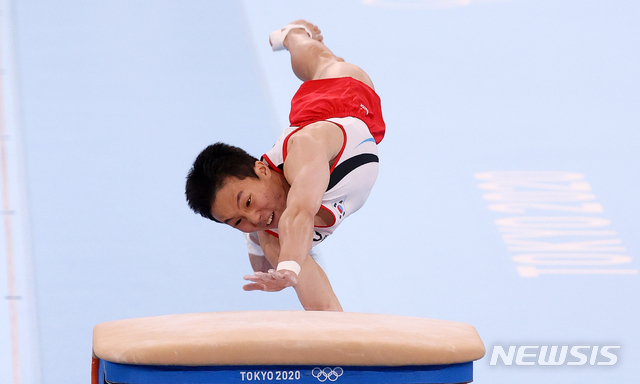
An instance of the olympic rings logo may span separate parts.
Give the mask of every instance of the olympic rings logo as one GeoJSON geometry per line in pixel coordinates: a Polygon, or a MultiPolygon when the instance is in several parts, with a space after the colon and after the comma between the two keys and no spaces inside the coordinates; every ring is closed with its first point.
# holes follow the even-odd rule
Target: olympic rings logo
{"type": "Polygon", "coordinates": [[[312,370],[313,377],[317,378],[320,382],[324,382],[327,380],[334,382],[343,374],[343,369],[340,367],[333,368],[327,367],[323,369],[317,367],[312,370]]]}

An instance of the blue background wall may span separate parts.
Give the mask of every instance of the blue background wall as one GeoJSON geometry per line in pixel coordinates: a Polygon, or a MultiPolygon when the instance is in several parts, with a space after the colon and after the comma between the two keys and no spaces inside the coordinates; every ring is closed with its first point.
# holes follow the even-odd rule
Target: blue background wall
{"type": "Polygon", "coordinates": [[[275,294],[242,291],[242,276],[250,272],[242,234],[191,214],[184,200],[184,178],[197,153],[211,142],[222,141],[241,146],[257,157],[269,149],[287,123],[289,100],[300,83],[290,71],[288,54],[269,50],[268,32],[301,17],[320,25],[327,45],[338,55],[368,71],[382,100],[388,131],[380,147],[380,176],[367,204],[316,251],[345,310],[437,318],[474,324],[484,341],[489,355],[476,364],[476,382],[506,383],[631,382],[639,373],[635,363],[640,355],[638,258],[640,250],[640,112],[640,33],[640,5],[634,1],[521,0],[499,1],[258,1],[2,1],[2,56],[8,169],[1,193],[11,196],[11,222],[4,221],[3,253],[16,262],[0,266],[0,291],[8,288],[12,272],[16,277],[17,297],[0,306],[0,383],[13,383],[16,351],[11,350],[11,332],[18,335],[22,383],[88,382],[92,326],[108,320],[177,313],[272,309],[301,309],[292,290],[275,294]],[[616,366],[543,367],[489,366],[489,358],[495,345],[621,345],[616,366]],[[507,227],[494,221],[511,217],[559,217],[603,219],[604,226],[572,229],[591,233],[545,234],[524,240],[557,244],[603,241],[582,251],[542,251],[543,264],[522,263],[512,259],[521,254],[505,236],[532,227],[507,227]],[[528,208],[519,213],[488,209],[489,205],[515,202],[513,192],[550,191],[560,193],[541,202],[562,205],[575,211],[528,208]],[[575,180],[559,180],[514,187],[527,171],[578,174],[575,180]],[[518,267],[566,271],[523,278],[518,267]],[[17,302],[18,328],[10,324],[11,301],[17,302]],[[8,255],[6,225],[10,225],[14,256],[8,255]],[[611,254],[626,257],[624,264],[605,264],[611,254]],[[600,205],[590,212],[576,212],[584,203],[600,205]],[[628,271],[605,274],[602,269],[628,271]]]}

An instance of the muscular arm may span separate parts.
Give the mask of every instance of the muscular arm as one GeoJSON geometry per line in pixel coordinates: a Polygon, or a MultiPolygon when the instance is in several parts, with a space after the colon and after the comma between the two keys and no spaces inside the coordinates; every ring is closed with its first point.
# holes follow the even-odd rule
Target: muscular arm
{"type": "Polygon", "coordinates": [[[285,261],[295,261],[302,267],[298,276],[291,270],[271,271],[267,273],[256,272],[254,276],[245,276],[245,279],[253,282],[244,286],[245,290],[279,291],[288,286],[294,286],[299,299],[305,310],[323,310],[342,311],[341,306],[323,270],[309,254],[312,246],[314,231],[314,219],[320,208],[330,177],[330,165],[338,155],[345,139],[342,129],[333,123],[322,121],[309,125],[291,136],[287,145],[288,154],[284,164],[284,175],[290,186],[287,196],[286,207],[278,222],[278,238],[270,235],[263,231],[258,232],[259,243],[269,263],[275,267],[285,261]]]}
{"type": "Polygon", "coordinates": [[[248,248],[249,252],[249,258],[251,266],[254,272],[267,272],[271,269],[273,269],[273,267],[267,258],[265,257],[264,252],[261,248],[259,241],[259,236],[257,232],[253,232],[255,233],[245,234],[248,248]]]}
{"type": "Polygon", "coordinates": [[[245,279],[254,282],[244,286],[244,290],[254,290],[277,291],[293,284],[300,301],[305,310],[325,310],[342,311],[341,306],[323,270],[309,254],[312,244],[314,229],[314,218],[320,207],[330,176],[330,164],[341,150],[344,138],[342,130],[332,123],[319,122],[310,125],[291,137],[288,144],[288,155],[284,167],[284,174],[291,187],[287,196],[287,204],[278,224],[279,239],[262,231],[258,233],[259,243],[269,263],[274,266],[285,261],[295,261],[300,265],[301,269],[297,277],[293,271],[282,270],[277,272],[272,270],[267,273],[256,272],[254,276],[245,276],[245,279]]]}
{"type": "Polygon", "coordinates": [[[252,268],[254,272],[267,272],[271,269],[273,269],[273,267],[268,260],[264,256],[260,256],[251,254],[249,254],[250,263],[252,268]]]}
{"type": "Polygon", "coordinates": [[[305,310],[324,311],[342,311],[342,308],[337,297],[333,291],[329,281],[326,275],[322,269],[311,256],[308,256],[301,270],[298,284],[294,287],[300,302],[305,310]]]}
{"type": "Polygon", "coordinates": [[[284,175],[291,187],[287,197],[287,205],[280,219],[278,226],[280,237],[280,252],[278,262],[292,260],[303,266],[312,246],[312,240],[314,232],[314,218],[319,209],[330,178],[330,163],[337,155],[342,147],[344,137],[341,129],[334,124],[327,122],[317,122],[306,127],[290,137],[288,144],[288,154],[284,166],[284,175]]]}

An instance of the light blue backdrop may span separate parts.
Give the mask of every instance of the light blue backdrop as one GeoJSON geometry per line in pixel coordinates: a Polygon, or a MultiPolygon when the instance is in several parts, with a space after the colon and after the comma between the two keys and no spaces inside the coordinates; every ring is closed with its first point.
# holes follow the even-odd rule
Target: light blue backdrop
{"type": "MultiPolygon", "coordinates": [[[[243,147],[258,157],[269,148],[287,122],[289,102],[299,83],[289,69],[288,54],[270,52],[267,33],[301,16],[321,26],[328,46],[338,55],[368,71],[382,100],[388,134],[380,145],[380,176],[367,204],[316,251],[345,310],[436,318],[471,323],[479,330],[489,355],[475,365],[477,383],[633,382],[640,353],[639,311],[640,195],[640,33],[640,6],[636,1],[532,0],[488,1],[259,1],[93,1],[5,1],[12,29],[3,35],[4,69],[14,61],[15,72],[4,71],[6,104],[17,105],[12,127],[22,139],[11,146],[13,180],[25,188],[13,194],[27,203],[17,217],[28,222],[16,235],[21,245],[17,269],[20,290],[20,352],[24,383],[80,383],[89,381],[92,326],[108,320],[176,313],[272,309],[301,309],[292,290],[276,294],[242,292],[242,276],[250,272],[242,234],[191,214],[184,200],[184,177],[198,152],[212,142],[223,141],[243,147]],[[490,209],[475,174],[494,171],[559,171],[580,173],[603,210],[592,216],[608,220],[631,262],[620,267],[636,271],[636,275],[550,275],[523,278],[495,220],[508,216],[490,209]],[[494,345],[621,345],[616,366],[546,367],[489,366],[489,359],[494,345]]],[[[7,306],[0,308],[0,383],[11,383],[12,369],[7,306]]],[[[3,290],[7,271],[0,270],[3,290]]]]}

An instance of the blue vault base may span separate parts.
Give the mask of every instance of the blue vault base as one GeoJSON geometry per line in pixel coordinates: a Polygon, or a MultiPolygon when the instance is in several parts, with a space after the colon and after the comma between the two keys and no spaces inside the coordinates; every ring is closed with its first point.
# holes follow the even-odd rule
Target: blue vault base
{"type": "Polygon", "coordinates": [[[447,365],[413,366],[398,367],[308,366],[170,366],[127,365],[100,360],[98,370],[98,384],[250,384],[260,383],[269,384],[316,384],[320,383],[353,384],[374,384],[467,383],[473,381],[473,362],[447,365]]]}

